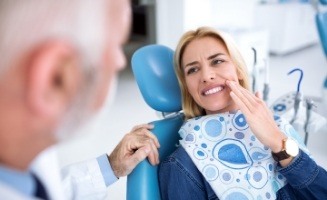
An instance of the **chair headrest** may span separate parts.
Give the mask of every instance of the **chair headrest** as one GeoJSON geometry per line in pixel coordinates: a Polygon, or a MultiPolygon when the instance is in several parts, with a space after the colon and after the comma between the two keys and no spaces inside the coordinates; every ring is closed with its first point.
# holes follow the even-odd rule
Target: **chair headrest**
{"type": "Polygon", "coordinates": [[[142,95],[145,101],[149,106],[155,110],[162,112],[177,112],[181,110],[181,94],[177,78],[174,71],[173,62],[174,51],[166,46],[160,45],[148,45],[139,49],[132,55],[131,64],[134,75],[135,78],[142,95]]]}
{"type": "Polygon", "coordinates": [[[320,3],[323,5],[327,5],[327,0],[320,0],[320,3]]]}
{"type": "Polygon", "coordinates": [[[327,56],[327,12],[321,12],[316,15],[316,23],[322,47],[324,51],[326,58],[327,56]]]}

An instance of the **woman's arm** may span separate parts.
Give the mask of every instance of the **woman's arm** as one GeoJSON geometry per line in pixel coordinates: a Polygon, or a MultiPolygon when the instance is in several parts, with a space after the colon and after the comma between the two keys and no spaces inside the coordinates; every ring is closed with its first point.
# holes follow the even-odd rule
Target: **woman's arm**
{"type": "Polygon", "coordinates": [[[287,167],[283,167],[279,166],[277,169],[287,180],[292,189],[294,194],[300,199],[316,200],[321,199],[327,199],[327,174],[326,170],[316,164],[314,160],[313,160],[304,152],[301,149],[299,154],[287,167]]]}

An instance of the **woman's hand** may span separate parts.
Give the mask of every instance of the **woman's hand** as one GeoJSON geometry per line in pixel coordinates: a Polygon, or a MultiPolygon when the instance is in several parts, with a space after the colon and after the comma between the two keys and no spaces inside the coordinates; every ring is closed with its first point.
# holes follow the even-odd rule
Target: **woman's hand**
{"type": "Polygon", "coordinates": [[[263,144],[268,147],[274,152],[278,152],[282,150],[282,140],[286,137],[278,128],[273,118],[272,112],[268,109],[264,101],[260,98],[258,94],[254,95],[249,91],[240,86],[236,82],[227,80],[226,83],[231,89],[230,95],[236,104],[237,104],[244,115],[252,131],[259,140],[263,144]]]}

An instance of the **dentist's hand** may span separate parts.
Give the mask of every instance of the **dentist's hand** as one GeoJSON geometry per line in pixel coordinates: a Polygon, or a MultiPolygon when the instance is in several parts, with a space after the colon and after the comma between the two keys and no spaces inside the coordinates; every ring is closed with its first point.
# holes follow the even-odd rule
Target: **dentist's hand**
{"type": "Polygon", "coordinates": [[[150,131],[153,127],[153,125],[147,124],[143,124],[134,127],[131,132],[126,134],[124,137],[116,147],[109,157],[109,161],[112,168],[116,176],[116,177],[120,177],[128,175],[138,164],[146,158],[148,158],[149,162],[153,165],[159,164],[159,158],[158,149],[160,145],[155,135],[153,135],[150,131]]]}
{"type": "Polygon", "coordinates": [[[286,137],[278,128],[274,120],[271,112],[268,108],[263,100],[259,98],[259,94],[254,95],[249,91],[242,87],[236,82],[227,80],[226,83],[231,89],[230,95],[234,101],[239,107],[244,115],[248,124],[252,131],[254,133],[261,143],[268,147],[274,152],[278,152],[282,150],[282,140],[286,137]]]}

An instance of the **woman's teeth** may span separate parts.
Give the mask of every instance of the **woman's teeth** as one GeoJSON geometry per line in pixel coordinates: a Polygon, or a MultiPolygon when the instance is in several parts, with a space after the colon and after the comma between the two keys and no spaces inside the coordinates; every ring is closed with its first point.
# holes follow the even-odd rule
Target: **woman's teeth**
{"type": "Polygon", "coordinates": [[[212,94],[217,93],[223,89],[223,87],[217,87],[213,88],[205,92],[204,91],[204,95],[208,95],[212,94]]]}

